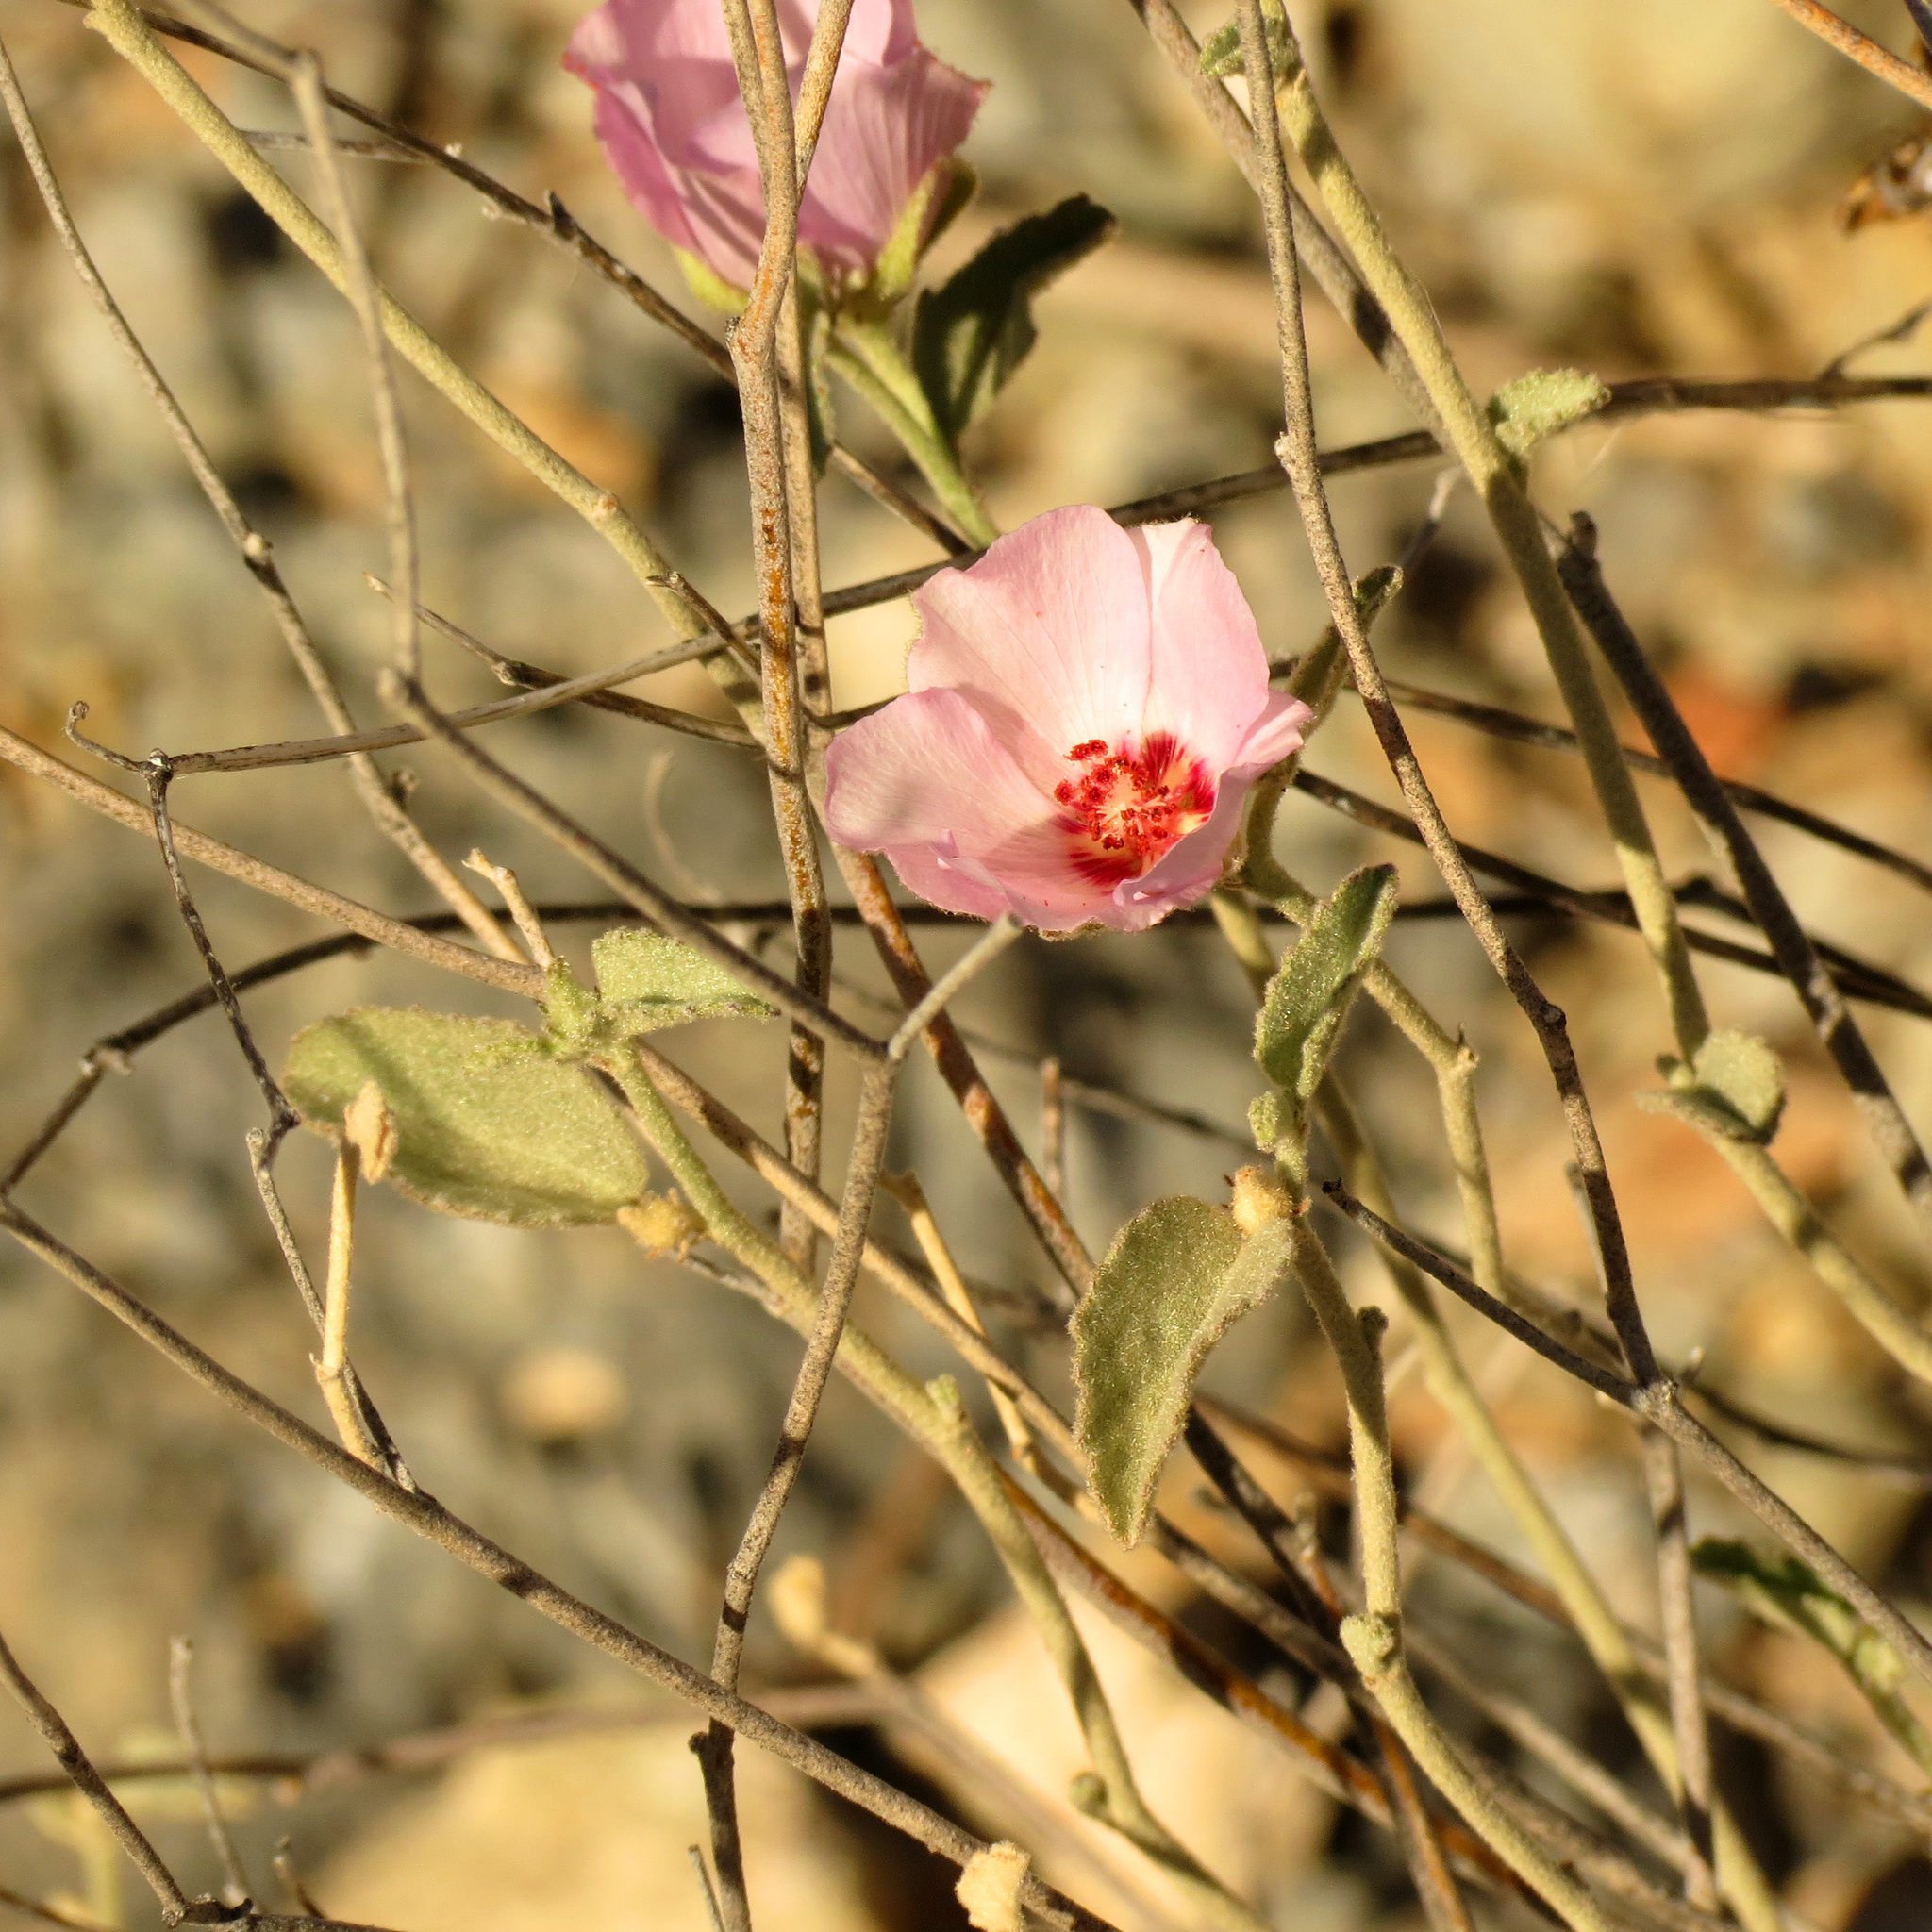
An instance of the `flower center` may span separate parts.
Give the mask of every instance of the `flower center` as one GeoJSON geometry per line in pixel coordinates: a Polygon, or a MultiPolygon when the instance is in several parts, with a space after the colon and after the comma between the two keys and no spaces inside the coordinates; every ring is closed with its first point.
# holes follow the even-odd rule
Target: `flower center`
{"type": "Polygon", "coordinates": [[[1109,747],[1104,740],[1092,739],[1073,746],[1065,756],[1079,774],[1055,786],[1055,797],[1063,809],[1062,825],[1070,836],[1072,864],[1089,882],[1109,888],[1143,874],[1183,836],[1206,823],[1214,806],[1215,789],[1204,767],[1168,733],[1154,733],[1138,751],[1109,747]]]}

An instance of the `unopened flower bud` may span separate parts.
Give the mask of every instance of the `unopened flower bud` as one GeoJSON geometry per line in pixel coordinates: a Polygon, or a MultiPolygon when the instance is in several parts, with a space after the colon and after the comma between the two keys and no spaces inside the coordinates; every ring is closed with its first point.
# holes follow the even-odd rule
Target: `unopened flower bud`
{"type": "Polygon", "coordinates": [[[1244,1235],[1252,1237],[1262,1228],[1292,1212],[1293,1202],[1289,1191],[1275,1173],[1256,1164],[1241,1168],[1233,1176],[1230,1208],[1237,1225],[1244,1235]]]}
{"type": "Polygon", "coordinates": [[[652,1259],[673,1255],[681,1259],[705,1231],[704,1222],[687,1201],[674,1191],[661,1194],[645,1193],[638,1201],[618,1210],[617,1223],[635,1239],[652,1259]]]}

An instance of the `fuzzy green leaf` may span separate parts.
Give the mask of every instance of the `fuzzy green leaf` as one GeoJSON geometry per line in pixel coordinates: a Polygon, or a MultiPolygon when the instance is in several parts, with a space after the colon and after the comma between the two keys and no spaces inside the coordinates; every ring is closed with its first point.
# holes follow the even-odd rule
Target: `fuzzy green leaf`
{"type": "Polygon", "coordinates": [[[941,434],[954,445],[966,426],[988,407],[1033,345],[1037,335],[1031,313],[1032,299],[1050,282],[1106,241],[1116,227],[1114,216],[1084,195],[1076,195],[1041,213],[1028,216],[998,234],[941,287],[921,292],[915,305],[910,361],[941,434]]]}
{"type": "Polygon", "coordinates": [[[1603,408],[1610,399],[1610,391],[1595,375],[1574,369],[1533,371],[1502,387],[1491,398],[1488,409],[1498,440],[1508,453],[1520,459],[1526,457],[1538,442],[1603,408]]]}
{"type": "Polygon", "coordinates": [[[282,1084],[308,1125],[340,1136],[344,1110],[373,1079],[395,1126],[395,1152],[387,1177],[413,1200],[447,1213],[529,1228],[605,1224],[643,1193],[649,1177],[637,1141],[608,1095],[586,1071],[543,1056],[534,1036],[509,1021],[438,1014],[416,1008],[367,1008],[317,1023],[297,1035],[282,1084]]]}
{"type": "Polygon", "coordinates": [[[626,1038],[701,1019],[742,1017],[763,1020],[774,1017],[774,1009],[751,992],[723,968],[680,941],[636,928],[621,928],[605,933],[593,942],[592,957],[605,1019],[618,1037],[626,1038]]]}
{"type": "Polygon", "coordinates": [[[1163,1199],[1141,1210],[1116,1238],[1072,1322],[1078,1402],[1076,1428],[1094,1491],[1118,1539],[1131,1546],[1143,1531],[1162,1466],[1183,1424],[1201,1363],[1231,1324],[1272,1295],[1285,1265],[1284,1230],[1273,1223],[1245,1241],[1228,1210],[1190,1197],[1163,1199]]]}
{"type": "Polygon", "coordinates": [[[1704,1131],[1732,1140],[1765,1145],[1775,1136],[1786,1100],[1783,1068],[1776,1053],[1758,1038],[1730,1028],[1710,1033],[1688,1064],[1671,1058],[1659,1062],[1671,1083],[1668,1088],[1637,1094],[1638,1104],[1651,1111],[1669,1113],[1704,1131]]]}
{"type": "Polygon", "coordinates": [[[1289,1103],[1291,1123],[1316,1090],[1361,976],[1376,954],[1398,900],[1396,872],[1391,864],[1364,868],[1347,876],[1315,910],[1304,933],[1269,985],[1257,1019],[1255,1058],[1289,1103]]]}
{"type": "MultiPolygon", "coordinates": [[[[1245,67],[1239,17],[1224,24],[1202,43],[1199,55],[1199,71],[1211,78],[1241,75],[1245,67]]],[[[1298,63],[1298,54],[1285,20],[1273,6],[1264,8],[1265,41],[1270,64],[1278,85],[1291,77],[1298,63]]]]}

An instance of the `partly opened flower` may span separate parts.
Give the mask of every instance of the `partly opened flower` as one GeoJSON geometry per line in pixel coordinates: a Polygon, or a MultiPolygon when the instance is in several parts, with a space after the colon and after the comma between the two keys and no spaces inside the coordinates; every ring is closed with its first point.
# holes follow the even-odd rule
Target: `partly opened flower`
{"type": "Polygon", "coordinates": [[[1091,924],[1139,931],[1206,894],[1219,879],[1252,780],[1300,746],[1308,708],[1269,689],[1266,656],[1249,607],[1204,525],[1191,520],[1124,530],[1096,508],[1069,507],[1040,517],[1000,540],[969,570],[940,572],[914,594],[924,628],[908,659],[908,692],[837,737],[828,753],[826,824],[847,848],[884,852],[909,889],[948,910],[988,918],[1009,911],[1041,931],[1066,931],[1091,924]]]}
{"type": "MultiPolygon", "coordinates": [[[[595,89],[595,128],[603,149],[634,204],[667,240],[733,290],[745,291],[754,275],[766,223],[759,170],[719,0],[610,0],[578,25],[564,63],[595,89]]],[[[856,0],[800,211],[798,241],[827,276],[866,280],[932,170],[958,145],[971,126],[985,88],[936,58],[917,42],[910,0],[856,0]]],[[[777,13],[795,100],[819,0],[779,0],[777,13]]]]}

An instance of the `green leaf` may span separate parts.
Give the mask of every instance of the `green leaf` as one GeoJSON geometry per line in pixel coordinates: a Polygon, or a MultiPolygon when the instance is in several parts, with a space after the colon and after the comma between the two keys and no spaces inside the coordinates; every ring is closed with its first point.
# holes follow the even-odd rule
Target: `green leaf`
{"type": "Polygon", "coordinates": [[[1777,1132],[1786,1098],[1783,1068],[1776,1053],[1761,1039],[1733,1029],[1711,1032],[1688,1064],[1669,1056],[1658,1063],[1672,1084],[1668,1088],[1637,1094],[1638,1104],[1648,1110],[1671,1114],[1706,1132],[1735,1141],[1767,1145],[1777,1132]]]}
{"type": "Polygon", "coordinates": [[[1595,375],[1574,369],[1531,372],[1502,387],[1491,398],[1487,408],[1498,441],[1508,453],[1522,460],[1542,440],[1602,409],[1610,401],[1610,391],[1595,375]]]}
{"type": "MultiPolygon", "coordinates": [[[[1255,1058],[1281,1092],[1287,1108],[1270,1110],[1270,1124],[1293,1131],[1325,1068],[1344,1016],[1365,971],[1378,951],[1398,898],[1395,867],[1387,864],[1360,869],[1347,877],[1316,908],[1303,935],[1269,984],[1256,1023],[1255,1058]]],[[[1264,1122],[1250,1116],[1258,1132],[1264,1122]]]]}
{"type": "Polygon", "coordinates": [[[764,1020],[774,1017],[774,1008],[750,992],[726,971],[682,942],[640,929],[623,928],[605,933],[593,942],[592,957],[606,1021],[620,1039],[704,1019],[743,1017],[764,1020]]]}
{"type": "Polygon", "coordinates": [[[1762,1621],[1813,1639],[1828,1651],[1852,1678],[1878,1718],[1922,1767],[1932,1771],[1932,1740],[1899,1692],[1906,1668],[1895,1651],[1802,1560],[1786,1553],[1767,1557],[1741,1541],[1704,1538],[1690,1552],[1695,1572],[1730,1591],[1762,1621]]]}
{"type": "Polygon", "coordinates": [[[1073,1320],[1078,1438],[1094,1491],[1118,1539],[1131,1546],[1144,1528],[1163,1463],[1183,1424],[1201,1363],[1230,1324],[1272,1295],[1286,1264],[1286,1228],[1276,1222],[1244,1241],[1228,1209],[1180,1196],[1162,1200],[1141,1210],[1116,1238],[1073,1320]]]}
{"type": "MultiPolygon", "coordinates": [[[[1239,16],[1225,24],[1202,43],[1199,55],[1199,70],[1209,77],[1220,78],[1243,75],[1244,58],[1239,16]]],[[[1278,86],[1291,77],[1299,63],[1299,55],[1287,23],[1275,6],[1264,5],[1264,30],[1269,61],[1278,86]]]]}
{"type": "Polygon", "coordinates": [[[1030,311],[1033,296],[1108,238],[1116,226],[1114,216],[1084,195],[1074,195],[1043,213],[1028,216],[998,234],[940,288],[921,292],[914,309],[911,361],[941,434],[950,444],[991,402],[1032,347],[1037,334],[1030,311]]]}
{"type": "Polygon", "coordinates": [[[318,1023],[300,1033],[291,1045],[283,1086],[308,1125],[340,1137],[345,1110],[373,1080],[395,1130],[394,1151],[387,1177],[408,1196],[440,1211],[528,1228],[606,1224],[643,1193],[649,1177],[638,1142],[608,1093],[585,1070],[543,1057],[533,1035],[508,1021],[438,1014],[416,1008],[367,1008],[318,1023]]]}

